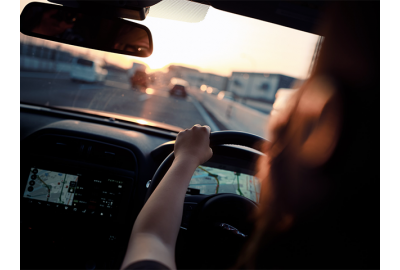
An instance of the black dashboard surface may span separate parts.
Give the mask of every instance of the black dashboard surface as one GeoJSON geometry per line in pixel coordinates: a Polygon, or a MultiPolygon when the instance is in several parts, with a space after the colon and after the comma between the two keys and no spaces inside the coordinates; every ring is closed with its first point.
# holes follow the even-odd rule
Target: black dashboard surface
{"type": "MultiPolygon", "coordinates": [[[[49,133],[75,137],[102,142],[123,147],[130,150],[135,156],[139,167],[137,168],[136,175],[139,182],[138,185],[144,188],[147,181],[151,179],[152,175],[158,166],[149,154],[158,146],[169,141],[174,140],[176,133],[172,132],[168,133],[155,131],[153,133],[146,130],[141,130],[142,127],[124,128],[113,126],[104,118],[99,120],[95,119],[101,123],[97,123],[91,120],[87,121],[77,120],[79,116],[78,114],[74,120],[75,115],[61,114],[56,115],[35,109],[30,109],[25,107],[21,108],[20,119],[21,154],[23,154],[25,143],[30,135],[43,134],[49,133]]],[[[21,161],[24,161],[24,155],[21,155],[21,161]]]]}
{"type": "MultiPolygon", "coordinates": [[[[20,119],[21,161],[21,258],[27,258],[21,262],[21,269],[57,269],[61,268],[98,269],[118,268],[123,258],[133,224],[144,203],[147,189],[146,184],[151,179],[160,164],[173,148],[171,141],[175,139],[176,133],[163,130],[148,129],[141,126],[123,125],[103,119],[84,117],[78,114],[59,111],[50,111],[21,105],[20,119]],[[34,181],[37,175],[48,172],[47,177],[62,175],[74,177],[79,180],[68,188],[68,183],[60,183],[70,192],[75,192],[75,197],[67,202],[61,202],[58,198],[52,199],[50,189],[39,199],[30,199],[27,190],[36,187],[34,181]],[[118,200],[113,197],[119,191],[118,200]]],[[[214,152],[214,162],[223,162],[224,157],[237,157],[236,164],[249,168],[254,162],[255,153],[249,150],[228,146],[224,148],[216,148],[214,152]]],[[[188,215],[193,208],[204,196],[186,196],[184,217],[188,215]]]]}
{"type": "Polygon", "coordinates": [[[158,137],[146,131],[110,126],[105,119],[83,121],[77,116],[50,113],[41,110],[23,107],[20,114],[21,146],[21,258],[27,258],[21,261],[21,269],[42,268],[77,268],[82,269],[105,268],[119,268],[133,223],[143,204],[147,181],[151,179],[157,165],[150,156],[151,151],[158,146],[173,139],[173,135],[168,136],[161,132],[157,133],[158,137]],[[75,194],[74,202],[62,204],[38,199],[24,197],[28,188],[33,189],[32,181],[32,170],[44,170],[72,175],[77,175],[79,179],[76,188],[91,189],[90,192],[83,192],[82,205],[75,194]],[[112,201],[118,210],[103,209],[99,206],[107,207],[106,200],[110,205],[110,187],[99,186],[98,194],[93,194],[95,186],[100,182],[118,181],[123,184],[122,201],[112,201]],[[106,218],[106,215],[115,214],[116,218],[106,218]],[[104,124],[95,122],[104,121],[104,124]]]}

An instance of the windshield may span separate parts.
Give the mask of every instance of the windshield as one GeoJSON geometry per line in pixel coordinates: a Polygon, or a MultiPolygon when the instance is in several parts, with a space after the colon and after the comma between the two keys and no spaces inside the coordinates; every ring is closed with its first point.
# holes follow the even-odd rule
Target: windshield
{"type": "MultiPolygon", "coordinates": [[[[152,33],[154,48],[153,54],[147,58],[127,56],[78,47],[27,36],[20,34],[20,86],[20,94],[21,102],[43,106],[90,110],[91,113],[113,113],[140,118],[139,123],[146,124],[148,120],[188,129],[195,124],[209,125],[213,131],[224,130],[238,130],[252,133],[266,137],[265,128],[277,92],[281,89],[296,89],[307,79],[320,37],[315,35],[270,23],[225,12],[210,7],[203,21],[194,23],[152,17],[151,7],[148,17],[143,21],[134,21],[148,27],[152,33]]],[[[21,1],[21,11],[29,1],[21,1]]]]}

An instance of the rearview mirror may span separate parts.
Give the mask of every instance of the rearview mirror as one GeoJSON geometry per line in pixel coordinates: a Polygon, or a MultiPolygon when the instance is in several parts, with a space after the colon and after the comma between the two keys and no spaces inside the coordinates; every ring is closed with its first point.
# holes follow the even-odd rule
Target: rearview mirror
{"type": "Polygon", "coordinates": [[[20,17],[20,32],[26,35],[87,48],[141,57],[147,57],[151,55],[153,50],[152,37],[149,29],[145,26],[118,18],[107,17],[103,17],[77,9],[61,6],[34,2],[26,5],[20,17]]]}

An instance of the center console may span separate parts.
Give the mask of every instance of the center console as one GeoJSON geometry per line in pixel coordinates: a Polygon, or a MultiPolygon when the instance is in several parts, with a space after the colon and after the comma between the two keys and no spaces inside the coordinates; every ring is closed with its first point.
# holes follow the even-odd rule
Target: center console
{"type": "Polygon", "coordinates": [[[23,199],[24,205],[32,209],[35,213],[43,211],[57,215],[63,215],[70,214],[77,218],[86,219],[97,219],[105,222],[112,221],[124,222],[124,215],[119,214],[127,203],[128,196],[123,195],[129,192],[129,187],[133,179],[125,177],[111,174],[98,173],[82,168],[69,168],[65,166],[56,170],[49,170],[44,166],[32,166],[29,170],[29,174],[27,178],[23,195],[23,199]]]}
{"type": "Polygon", "coordinates": [[[120,146],[78,137],[61,136],[56,134],[45,134],[34,138],[24,144],[21,161],[21,238],[32,245],[21,245],[21,268],[74,269],[102,269],[117,268],[124,255],[124,247],[128,241],[134,218],[137,214],[132,206],[132,199],[135,195],[135,183],[137,168],[135,155],[128,149],[120,146]]]}

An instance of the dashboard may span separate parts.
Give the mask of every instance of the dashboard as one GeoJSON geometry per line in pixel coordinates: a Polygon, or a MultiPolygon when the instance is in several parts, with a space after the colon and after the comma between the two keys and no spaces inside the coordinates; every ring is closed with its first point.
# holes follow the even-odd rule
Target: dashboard
{"type": "Polygon", "coordinates": [[[231,166],[219,163],[211,162],[207,162],[200,166],[195,170],[188,187],[187,195],[200,195],[198,194],[209,195],[223,193],[227,193],[240,195],[258,203],[260,194],[260,183],[258,179],[252,175],[255,174],[250,170],[235,166],[231,166]]]}
{"type": "MultiPolygon", "coordinates": [[[[135,125],[59,110],[44,110],[39,107],[21,105],[21,170],[20,174],[21,226],[21,259],[21,268],[38,269],[55,269],[59,268],[80,269],[106,269],[119,268],[124,256],[133,224],[145,201],[148,185],[158,167],[173,149],[173,141],[177,134],[173,132],[148,128],[144,126],[135,125]]],[[[192,178],[186,195],[181,227],[183,236],[188,227],[191,214],[196,205],[209,195],[219,193],[231,193],[240,195],[257,202],[259,198],[259,182],[254,176],[254,161],[261,154],[254,150],[231,145],[213,147],[214,157],[197,168],[192,178]]]]}

